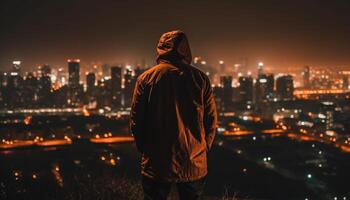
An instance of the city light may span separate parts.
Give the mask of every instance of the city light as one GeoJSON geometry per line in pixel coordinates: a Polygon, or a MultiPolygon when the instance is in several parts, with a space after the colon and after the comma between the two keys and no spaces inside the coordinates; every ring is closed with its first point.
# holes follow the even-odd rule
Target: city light
{"type": "Polygon", "coordinates": [[[21,61],[13,61],[13,63],[12,61],[13,65],[21,65],[21,61]]]}
{"type": "MultiPolygon", "coordinates": [[[[0,62],[0,199],[70,199],[101,199],[106,198],[143,199],[147,182],[142,180],[143,176],[172,183],[190,182],[208,174],[207,187],[196,187],[192,193],[203,194],[201,199],[296,199],[315,200],[322,199],[349,200],[350,146],[350,46],[350,19],[347,2],[333,1],[327,3],[293,2],[238,1],[170,2],[156,0],[149,2],[112,1],[71,3],[67,1],[27,3],[6,1],[0,14],[3,21],[1,39],[2,52],[0,62]],[[159,32],[173,26],[186,31],[159,32]]],[[[182,197],[180,187],[171,192],[171,196],[182,197]]]]}

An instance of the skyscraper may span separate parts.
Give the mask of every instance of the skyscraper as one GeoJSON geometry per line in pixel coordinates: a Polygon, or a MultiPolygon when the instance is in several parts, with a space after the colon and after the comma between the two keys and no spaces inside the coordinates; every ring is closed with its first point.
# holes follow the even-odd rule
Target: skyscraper
{"type": "Polygon", "coordinates": [[[276,81],[276,88],[277,94],[280,100],[292,100],[293,98],[294,87],[293,78],[291,75],[284,75],[279,77],[278,77],[276,81]]]}
{"type": "Polygon", "coordinates": [[[223,88],[223,94],[222,92],[223,98],[222,96],[223,102],[223,106],[226,111],[231,105],[232,103],[233,88],[232,87],[232,76],[221,76],[220,79],[221,84],[223,88]]]}
{"type": "Polygon", "coordinates": [[[111,70],[111,88],[112,102],[114,106],[119,107],[121,103],[121,92],[122,86],[121,88],[122,78],[122,68],[119,66],[112,66],[110,72],[111,70]]]}
{"type": "Polygon", "coordinates": [[[258,105],[266,100],[269,93],[269,86],[268,79],[266,74],[259,74],[255,84],[255,104],[257,104],[258,105]]]}
{"type": "Polygon", "coordinates": [[[132,81],[132,71],[130,67],[128,65],[125,69],[124,82],[124,106],[129,106],[131,102],[132,92],[133,92],[132,81]]]}
{"type": "Polygon", "coordinates": [[[122,74],[122,68],[119,66],[113,66],[110,71],[111,71],[112,90],[115,91],[119,91],[121,90],[122,74]]]}
{"type": "Polygon", "coordinates": [[[272,96],[274,91],[274,86],[275,82],[274,78],[274,74],[268,74],[266,75],[267,83],[267,94],[268,96],[272,96]]]}
{"type": "Polygon", "coordinates": [[[86,77],[87,93],[90,94],[92,93],[95,87],[96,78],[94,73],[91,72],[87,74],[86,77]]]}
{"type": "Polygon", "coordinates": [[[62,85],[66,85],[67,83],[67,74],[64,69],[65,68],[59,68],[57,71],[57,82],[62,85]]]}
{"type": "Polygon", "coordinates": [[[257,69],[258,67],[258,76],[264,73],[264,63],[263,62],[259,62],[258,65],[257,69]]]}
{"type": "Polygon", "coordinates": [[[51,79],[50,76],[41,76],[38,80],[38,96],[40,105],[48,107],[46,106],[48,106],[53,102],[51,101],[50,100],[50,93],[52,85],[51,79]]]}
{"type": "Polygon", "coordinates": [[[12,70],[11,71],[13,74],[13,76],[15,72],[16,73],[19,75],[20,75],[21,69],[22,68],[21,63],[23,62],[19,61],[13,61],[12,70]]]}
{"type": "Polygon", "coordinates": [[[305,66],[302,73],[303,80],[303,84],[304,88],[310,88],[310,68],[309,66],[305,66]]]}
{"type": "Polygon", "coordinates": [[[39,87],[38,88],[39,80],[33,74],[31,72],[26,75],[24,82],[24,87],[23,94],[25,101],[28,106],[32,106],[36,104],[38,99],[38,95],[39,87]]]}
{"type": "Polygon", "coordinates": [[[77,87],[79,86],[80,76],[80,61],[79,59],[75,59],[73,60],[69,59],[68,62],[68,74],[69,72],[68,85],[71,87],[77,87]]]}
{"type": "Polygon", "coordinates": [[[81,96],[83,92],[83,87],[79,84],[80,80],[80,61],[79,59],[75,59],[73,60],[68,60],[68,88],[69,86],[68,98],[67,103],[71,105],[76,106],[80,105],[81,101],[81,96]]]}
{"type": "Polygon", "coordinates": [[[253,78],[249,76],[242,76],[240,77],[239,78],[239,92],[240,100],[244,102],[251,102],[253,98],[253,78]]]}

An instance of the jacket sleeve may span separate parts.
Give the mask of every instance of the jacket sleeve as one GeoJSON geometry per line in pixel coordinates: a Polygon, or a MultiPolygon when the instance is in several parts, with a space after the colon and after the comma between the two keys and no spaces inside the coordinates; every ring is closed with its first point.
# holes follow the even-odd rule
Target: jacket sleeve
{"type": "Polygon", "coordinates": [[[208,151],[210,150],[216,133],[217,123],[217,112],[216,108],[215,99],[210,82],[208,77],[206,77],[206,80],[204,94],[204,124],[206,136],[207,150],[208,151]]]}
{"type": "Polygon", "coordinates": [[[130,122],[129,124],[131,133],[134,137],[136,143],[137,149],[141,152],[143,152],[143,143],[144,143],[142,134],[146,134],[145,133],[141,133],[146,129],[144,129],[145,117],[145,109],[146,105],[145,98],[145,87],[142,82],[141,79],[137,79],[137,81],[134,89],[131,107],[130,116],[130,122]]]}

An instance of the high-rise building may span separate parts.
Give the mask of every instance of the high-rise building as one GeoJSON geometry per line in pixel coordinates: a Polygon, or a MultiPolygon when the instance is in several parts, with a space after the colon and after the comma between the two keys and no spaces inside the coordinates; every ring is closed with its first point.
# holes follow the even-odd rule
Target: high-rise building
{"type": "Polygon", "coordinates": [[[268,96],[272,96],[274,91],[274,86],[275,82],[274,78],[274,74],[268,74],[266,75],[267,83],[267,94],[268,96]]]}
{"type": "Polygon", "coordinates": [[[12,67],[11,71],[14,75],[16,72],[19,76],[20,75],[22,66],[21,64],[23,63],[20,61],[13,61],[12,63],[12,67]]]}
{"type": "Polygon", "coordinates": [[[79,86],[80,76],[80,61],[79,59],[75,59],[73,60],[69,59],[68,62],[68,71],[69,75],[68,80],[68,85],[71,87],[77,87],[79,86]]]}
{"type": "Polygon", "coordinates": [[[23,79],[19,74],[18,72],[11,72],[10,74],[6,74],[8,75],[7,80],[7,91],[8,91],[6,95],[7,97],[7,102],[10,108],[11,107],[21,106],[23,99],[21,93],[21,92],[23,85],[23,79]]]}
{"type": "Polygon", "coordinates": [[[280,100],[292,100],[293,98],[294,87],[293,78],[291,75],[284,75],[279,77],[278,77],[276,81],[276,88],[277,94],[280,100]]]}
{"type": "Polygon", "coordinates": [[[240,77],[239,78],[239,92],[240,100],[244,102],[252,102],[253,98],[253,78],[249,76],[242,76],[240,77]]]}
{"type": "Polygon", "coordinates": [[[114,106],[119,107],[121,103],[121,99],[122,95],[121,93],[122,89],[121,85],[122,81],[122,68],[119,66],[112,66],[110,72],[111,70],[111,88],[112,102],[114,106]]]}
{"type": "Polygon", "coordinates": [[[232,102],[233,91],[232,84],[232,76],[221,76],[220,78],[220,82],[222,86],[222,105],[223,110],[227,110],[230,109],[232,102]]]}
{"type": "Polygon", "coordinates": [[[259,74],[257,79],[255,85],[254,102],[256,107],[255,108],[259,110],[263,107],[265,102],[272,100],[274,95],[274,78],[273,74],[259,74]]]}
{"type": "Polygon", "coordinates": [[[65,68],[58,68],[57,73],[57,77],[56,81],[60,84],[62,85],[66,85],[67,83],[67,75],[64,69],[65,68]]]}
{"type": "Polygon", "coordinates": [[[310,88],[310,68],[309,66],[305,66],[302,73],[303,80],[303,84],[304,88],[310,88]]]}
{"type": "Polygon", "coordinates": [[[49,106],[51,103],[50,98],[51,86],[52,88],[51,77],[49,76],[41,76],[38,80],[38,96],[39,102],[41,106],[49,106]]]}
{"type": "Polygon", "coordinates": [[[322,102],[321,105],[321,112],[325,117],[325,130],[330,130],[334,128],[334,118],[335,104],[331,102],[322,102]]]}
{"type": "Polygon", "coordinates": [[[68,87],[69,87],[67,103],[70,105],[75,106],[79,106],[81,102],[82,98],[81,99],[83,92],[83,88],[80,84],[80,61],[79,59],[76,59],[72,60],[68,60],[68,87]]]}
{"type": "Polygon", "coordinates": [[[96,98],[97,94],[96,96],[97,89],[95,85],[96,81],[96,77],[95,73],[91,72],[89,72],[86,76],[86,93],[85,98],[86,96],[86,102],[89,108],[91,108],[95,107],[94,103],[92,102],[95,102],[96,98]]]}
{"type": "Polygon", "coordinates": [[[257,70],[258,68],[258,76],[264,73],[264,63],[263,62],[259,62],[258,65],[257,70]]]}
{"type": "Polygon", "coordinates": [[[268,74],[259,74],[255,84],[255,103],[258,104],[263,102],[269,99],[270,96],[272,96],[274,84],[274,78],[272,74],[266,75],[268,74]]]}
{"type": "Polygon", "coordinates": [[[23,95],[25,100],[24,100],[28,106],[34,106],[35,103],[36,105],[38,98],[38,89],[39,89],[38,85],[39,81],[38,81],[37,77],[34,76],[33,73],[28,73],[28,75],[26,75],[24,82],[24,86],[23,95]]]}
{"type": "Polygon", "coordinates": [[[132,72],[131,67],[127,66],[125,69],[124,80],[124,101],[123,105],[125,106],[129,106],[131,103],[132,94],[133,90],[132,83],[132,72]]]}
{"type": "Polygon", "coordinates": [[[112,89],[114,91],[121,91],[122,75],[122,68],[119,66],[114,66],[110,68],[111,73],[112,89]]]}
{"type": "Polygon", "coordinates": [[[87,93],[90,94],[92,93],[95,87],[96,77],[95,78],[95,73],[90,72],[90,74],[89,72],[86,76],[87,93]]]}

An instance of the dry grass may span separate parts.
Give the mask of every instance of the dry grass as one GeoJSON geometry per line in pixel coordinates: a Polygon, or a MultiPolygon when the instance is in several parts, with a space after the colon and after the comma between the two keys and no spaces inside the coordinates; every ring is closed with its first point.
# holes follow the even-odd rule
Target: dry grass
{"type": "MultiPolygon", "coordinates": [[[[143,200],[143,192],[140,180],[133,180],[127,177],[113,176],[107,174],[94,177],[90,177],[85,175],[86,176],[80,176],[82,175],[71,177],[70,184],[64,184],[63,187],[50,188],[44,183],[40,185],[37,185],[39,190],[28,190],[25,192],[20,194],[15,191],[9,191],[10,188],[7,188],[0,185],[0,199],[4,200],[11,199],[21,200],[28,199],[39,199],[62,200],[143,200]]],[[[247,199],[238,199],[236,194],[231,195],[226,188],[224,194],[220,197],[203,196],[203,200],[249,200],[247,199]]],[[[179,200],[178,195],[174,186],[168,199],[169,200],[179,200]]]]}

